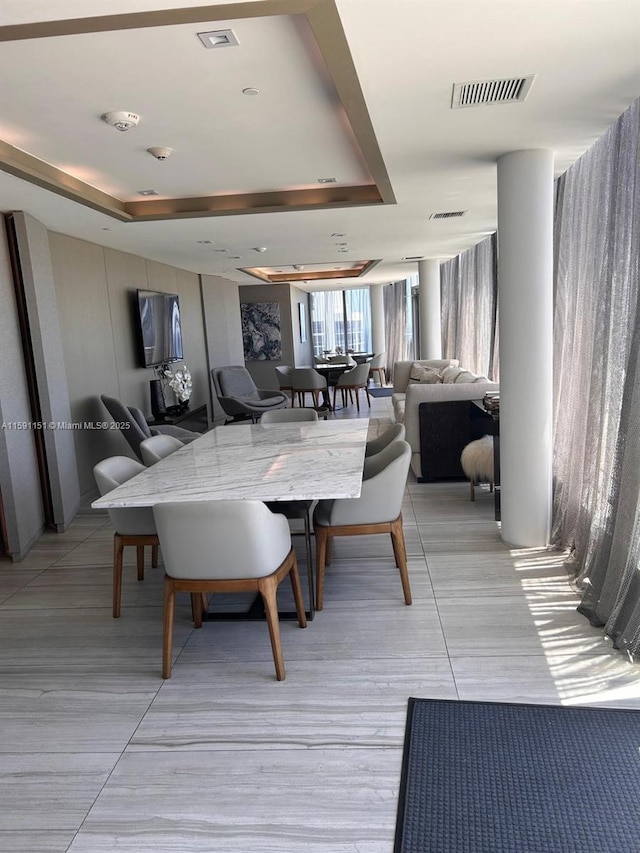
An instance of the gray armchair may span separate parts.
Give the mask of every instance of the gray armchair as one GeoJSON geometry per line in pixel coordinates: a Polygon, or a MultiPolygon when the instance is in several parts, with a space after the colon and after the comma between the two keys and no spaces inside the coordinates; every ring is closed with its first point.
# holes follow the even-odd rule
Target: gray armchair
{"type": "Polygon", "coordinates": [[[196,439],[201,434],[172,425],[166,425],[151,427],[147,424],[146,418],[140,409],[136,407],[127,407],[117,399],[105,395],[101,395],[102,402],[115,422],[120,425],[121,432],[140,461],[144,461],[140,448],[142,442],[153,435],[169,435],[180,440],[184,445],[196,439]]]}
{"type": "Polygon", "coordinates": [[[257,388],[251,376],[246,368],[242,366],[227,366],[211,369],[211,377],[218,400],[224,412],[234,421],[249,418],[255,423],[265,411],[286,407],[289,401],[287,395],[280,391],[257,388]]]}

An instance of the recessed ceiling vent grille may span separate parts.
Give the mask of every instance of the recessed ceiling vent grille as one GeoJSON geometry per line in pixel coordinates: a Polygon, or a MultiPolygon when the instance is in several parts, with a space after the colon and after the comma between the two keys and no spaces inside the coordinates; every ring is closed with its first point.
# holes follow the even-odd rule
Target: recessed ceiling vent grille
{"type": "Polygon", "coordinates": [[[524,101],[527,96],[533,82],[535,75],[531,75],[527,77],[500,79],[459,83],[453,85],[452,100],[451,108],[453,109],[486,105],[520,102],[524,101]]]}
{"type": "Polygon", "coordinates": [[[429,219],[443,219],[458,218],[464,216],[468,211],[450,211],[448,212],[444,212],[434,213],[429,216],[429,219]]]}

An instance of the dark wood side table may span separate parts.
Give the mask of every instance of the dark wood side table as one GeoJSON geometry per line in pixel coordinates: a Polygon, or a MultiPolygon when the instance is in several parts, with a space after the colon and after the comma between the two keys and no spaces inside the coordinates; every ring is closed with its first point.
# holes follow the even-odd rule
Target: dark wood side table
{"type": "Polygon", "coordinates": [[[196,432],[206,432],[209,427],[208,414],[206,404],[187,409],[183,414],[175,415],[166,414],[161,418],[154,417],[146,419],[149,426],[178,425],[196,432]]]}

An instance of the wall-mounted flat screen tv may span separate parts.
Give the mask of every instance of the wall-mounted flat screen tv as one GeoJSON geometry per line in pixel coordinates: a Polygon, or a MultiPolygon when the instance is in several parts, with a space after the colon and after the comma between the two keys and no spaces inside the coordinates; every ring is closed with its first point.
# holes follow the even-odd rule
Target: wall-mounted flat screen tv
{"type": "Polygon", "coordinates": [[[177,295],[166,293],[137,289],[137,303],[142,359],[145,367],[149,367],[174,362],[183,358],[183,352],[179,300],[177,295]]]}

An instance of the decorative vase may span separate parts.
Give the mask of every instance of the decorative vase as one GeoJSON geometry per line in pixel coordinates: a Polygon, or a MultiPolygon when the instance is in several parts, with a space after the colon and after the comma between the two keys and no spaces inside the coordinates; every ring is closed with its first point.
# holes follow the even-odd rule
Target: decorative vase
{"type": "Polygon", "coordinates": [[[189,400],[180,402],[172,406],[167,407],[166,412],[170,415],[174,416],[181,415],[188,411],[189,405],[189,400]]]}
{"type": "Polygon", "coordinates": [[[160,379],[155,379],[150,381],[150,397],[152,414],[156,418],[162,418],[166,412],[166,408],[162,386],[162,383],[160,379]]]}

